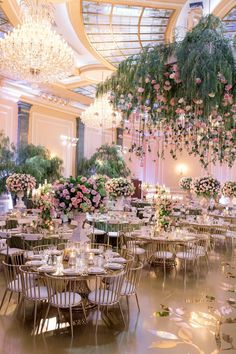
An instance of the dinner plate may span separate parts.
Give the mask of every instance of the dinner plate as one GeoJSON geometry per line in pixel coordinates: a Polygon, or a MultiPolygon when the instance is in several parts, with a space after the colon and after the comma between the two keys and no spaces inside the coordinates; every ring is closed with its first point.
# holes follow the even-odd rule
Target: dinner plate
{"type": "Polygon", "coordinates": [[[38,270],[38,271],[48,273],[52,273],[56,271],[56,268],[53,266],[47,265],[43,265],[39,267],[38,270]]]}
{"type": "Polygon", "coordinates": [[[100,274],[104,273],[104,268],[100,267],[89,267],[88,269],[88,273],[91,274],[100,274]]]}
{"type": "Polygon", "coordinates": [[[63,269],[62,273],[68,275],[78,275],[79,273],[79,271],[75,269],[71,268],[66,268],[64,269],[63,269]]]}
{"type": "Polygon", "coordinates": [[[27,261],[25,264],[29,266],[37,266],[38,267],[43,265],[43,261],[37,260],[30,260],[32,261],[27,261]]]}
{"type": "Polygon", "coordinates": [[[122,264],[127,262],[127,260],[125,258],[121,257],[114,257],[116,258],[112,258],[111,257],[110,262],[114,263],[112,262],[122,264]]]}
{"type": "Polygon", "coordinates": [[[103,250],[94,248],[95,249],[90,249],[86,252],[89,253],[99,254],[103,253],[103,250]]]}
{"type": "Polygon", "coordinates": [[[40,254],[31,254],[33,255],[29,255],[28,258],[31,260],[41,260],[42,259],[42,255],[40,254]]]}
{"type": "Polygon", "coordinates": [[[108,263],[103,266],[112,270],[118,270],[123,269],[123,265],[119,263],[108,263]]]}

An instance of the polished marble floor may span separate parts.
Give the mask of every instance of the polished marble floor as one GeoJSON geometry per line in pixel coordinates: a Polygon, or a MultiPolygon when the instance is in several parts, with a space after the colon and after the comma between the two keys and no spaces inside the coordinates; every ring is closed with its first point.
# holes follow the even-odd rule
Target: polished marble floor
{"type": "MultiPolygon", "coordinates": [[[[37,354],[46,353],[65,354],[69,353],[88,354],[146,354],[173,353],[184,354],[225,354],[236,354],[236,253],[220,251],[210,253],[210,267],[209,271],[203,263],[197,275],[188,271],[185,281],[181,272],[175,273],[174,269],[167,272],[165,280],[162,272],[157,268],[144,267],[139,292],[139,298],[141,310],[139,314],[134,297],[130,299],[128,308],[125,299],[122,303],[127,324],[126,328],[123,327],[120,315],[116,309],[105,315],[99,322],[97,341],[95,340],[94,311],[88,312],[88,324],[83,324],[80,320],[80,314],[76,318],[78,325],[74,326],[74,337],[71,341],[69,326],[64,324],[64,328],[56,329],[56,318],[52,312],[48,327],[44,329],[44,333],[33,336],[32,306],[27,305],[26,320],[23,324],[22,315],[16,311],[16,298],[12,299],[8,308],[3,307],[0,314],[0,354],[37,354]]],[[[2,272],[0,278],[0,295],[2,296],[4,289],[4,282],[2,272]]]]}

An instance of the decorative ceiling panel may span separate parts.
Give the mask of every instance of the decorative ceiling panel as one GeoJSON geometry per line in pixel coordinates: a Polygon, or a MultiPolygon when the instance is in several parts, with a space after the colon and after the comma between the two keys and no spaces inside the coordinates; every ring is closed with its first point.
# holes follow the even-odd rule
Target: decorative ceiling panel
{"type": "Polygon", "coordinates": [[[115,66],[118,66],[119,62],[123,60],[131,55],[139,53],[142,48],[146,46],[150,46],[165,42],[165,34],[171,16],[175,10],[156,9],[141,7],[136,7],[87,1],[83,1],[83,20],[86,33],[91,44],[96,51],[109,62],[115,66]]]}
{"type": "Polygon", "coordinates": [[[234,39],[232,38],[236,37],[236,7],[235,7],[225,16],[223,20],[224,24],[224,30],[226,37],[228,37],[230,39],[234,39]]]}

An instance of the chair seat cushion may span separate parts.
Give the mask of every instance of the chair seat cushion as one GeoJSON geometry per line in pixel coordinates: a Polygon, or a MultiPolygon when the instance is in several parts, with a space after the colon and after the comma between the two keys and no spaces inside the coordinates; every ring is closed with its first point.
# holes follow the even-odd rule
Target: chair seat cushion
{"type": "Polygon", "coordinates": [[[119,232],[108,232],[108,236],[111,237],[119,237],[119,232]]]}
{"type": "Polygon", "coordinates": [[[215,239],[224,240],[225,240],[226,236],[225,238],[225,235],[219,234],[212,234],[211,237],[215,239]]]}
{"type": "Polygon", "coordinates": [[[31,299],[44,300],[48,298],[48,294],[47,287],[45,286],[37,286],[30,288],[26,289],[26,294],[25,294],[28,299],[31,299]]]}
{"type": "Polygon", "coordinates": [[[103,230],[98,229],[94,229],[94,234],[97,235],[103,235],[107,233],[103,230]]]}
{"type": "Polygon", "coordinates": [[[123,296],[134,294],[136,289],[135,288],[134,284],[130,283],[127,279],[126,282],[125,280],[122,286],[121,293],[122,297],[123,296]]]}
{"type": "Polygon", "coordinates": [[[116,295],[112,293],[112,291],[102,289],[100,290],[90,292],[88,296],[88,300],[92,303],[98,303],[101,305],[108,305],[114,303],[118,301],[118,299],[116,295]]]}
{"type": "Polygon", "coordinates": [[[172,253],[168,251],[157,251],[154,255],[155,258],[164,259],[169,259],[173,258],[173,253],[172,253]]]}
{"type": "Polygon", "coordinates": [[[178,252],[176,255],[177,258],[185,260],[185,259],[188,260],[194,260],[195,258],[194,254],[186,252],[178,252]]]}
{"type": "Polygon", "coordinates": [[[24,251],[22,249],[18,248],[8,248],[8,252],[7,254],[7,249],[1,250],[0,253],[3,255],[8,255],[6,254],[11,255],[24,251]]]}
{"type": "Polygon", "coordinates": [[[58,293],[51,297],[49,301],[52,306],[56,306],[60,307],[67,308],[79,305],[80,304],[82,299],[80,295],[77,293],[68,292],[64,292],[62,293],[58,293]]]}
{"type": "Polygon", "coordinates": [[[22,283],[20,278],[17,279],[16,277],[16,279],[12,281],[10,283],[9,282],[7,287],[10,291],[17,292],[22,292],[22,283]]]}
{"type": "Polygon", "coordinates": [[[133,254],[137,255],[141,255],[145,253],[145,249],[139,247],[135,247],[133,248],[128,248],[129,251],[133,254]]]}

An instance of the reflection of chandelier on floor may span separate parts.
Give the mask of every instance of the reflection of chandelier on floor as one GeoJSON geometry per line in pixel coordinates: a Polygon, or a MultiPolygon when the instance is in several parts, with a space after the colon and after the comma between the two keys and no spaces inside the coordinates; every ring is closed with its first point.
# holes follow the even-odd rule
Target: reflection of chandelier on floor
{"type": "Polygon", "coordinates": [[[94,103],[89,106],[87,110],[82,113],[81,118],[82,121],[86,126],[94,128],[107,129],[116,128],[120,123],[122,118],[120,114],[114,110],[112,106],[108,101],[108,99],[106,95],[95,99],[94,103]]]}
{"type": "Polygon", "coordinates": [[[22,10],[22,24],[13,29],[13,31],[8,33],[0,42],[1,59],[1,63],[3,71],[12,75],[19,79],[34,82],[55,82],[72,74],[74,67],[74,54],[72,50],[60,35],[51,28],[54,21],[53,11],[53,7],[44,0],[40,1],[30,0],[24,0],[22,10]]]}

